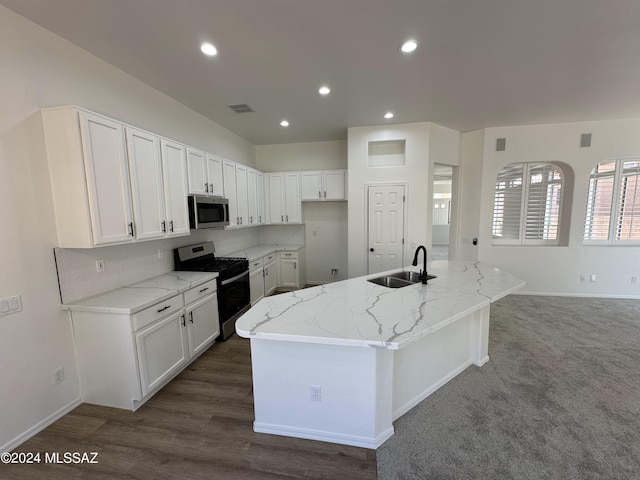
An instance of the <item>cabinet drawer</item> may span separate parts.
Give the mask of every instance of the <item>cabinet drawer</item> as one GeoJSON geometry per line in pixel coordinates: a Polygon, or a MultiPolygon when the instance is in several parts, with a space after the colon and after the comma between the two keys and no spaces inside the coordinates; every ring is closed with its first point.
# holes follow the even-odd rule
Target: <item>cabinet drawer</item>
{"type": "Polygon", "coordinates": [[[193,302],[205,296],[216,292],[217,286],[215,279],[204,283],[198,286],[188,290],[184,292],[184,300],[186,306],[193,302]]]}
{"type": "Polygon", "coordinates": [[[182,297],[181,295],[177,295],[168,299],[133,315],[133,324],[134,332],[150,324],[179,310],[184,306],[182,297]]]}
{"type": "Polygon", "coordinates": [[[287,251],[281,251],[280,254],[280,258],[285,259],[298,259],[298,253],[297,251],[293,252],[287,251]]]}
{"type": "Polygon", "coordinates": [[[263,258],[263,262],[265,266],[270,263],[274,262],[275,260],[276,254],[274,253],[267,255],[264,257],[263,258]]]}
{"type": "Polygon", "coordinates": [[[263,262],[263,258],[259,258],[259,259],[252,261],[249,265],[250,271],[254,271],[254,270],[262,268],[264,264],[263,262]]]}

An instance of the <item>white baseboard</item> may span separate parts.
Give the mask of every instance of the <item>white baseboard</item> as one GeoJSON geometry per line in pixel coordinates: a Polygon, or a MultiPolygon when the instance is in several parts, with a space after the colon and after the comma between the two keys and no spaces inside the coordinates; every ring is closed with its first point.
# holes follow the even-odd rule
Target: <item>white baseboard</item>
{"type": "Polygon", "coordinates": [[[369,437],[357,436],[303,428],[254,422],[254,431],[258,433],[263,433],[314,440],[353,446],[371,449],[376,449],[395,433],[392,425],[376,437],[369,437]]]}
{"type": "Polygon", "coordinates": [[[82,400],[78,397],[52,414],[41,421],[7,443],[0,447],[0,453],[9,452],[53,423],[58,420],[81,404],[82,400]]]}

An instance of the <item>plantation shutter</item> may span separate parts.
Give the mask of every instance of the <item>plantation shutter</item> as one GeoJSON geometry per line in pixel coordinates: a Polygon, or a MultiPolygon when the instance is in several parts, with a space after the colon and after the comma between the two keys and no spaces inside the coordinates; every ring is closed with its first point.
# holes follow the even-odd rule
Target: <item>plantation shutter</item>
{"type": "Polygon", "coordinates": [[[524,239],[529,240],[558,240],[559,229],[562,176],[559,166],[548,164],[530,164],[528,171],[528,186],[526,212],[524,228],[524,239]]]}
{"type": "Polygon", "coordinates": [[[522,208],[524,164],[509,164],[497,174],[494,196],[494,210],[492,230],[494,239],[499,240],[512,241],[507,243],[514,243],[520,239],[520,231],[522,208]]]}
{"type": "Polygon", "coordinates": [[[614,195],[615,175],[616,162],[604,162],[598,164],[592,171],[590,176],[586,212],[584,239],[587,240],[604,241],[609,240],[609,235],[614,195]]]}
{"type": "Polygon", "coordinates": [[[616,229],[616,240],[640,240],[640,161],[627,161],[622,164],[622,170],[620,187],[619,192],[619,210],[616,229]]]}

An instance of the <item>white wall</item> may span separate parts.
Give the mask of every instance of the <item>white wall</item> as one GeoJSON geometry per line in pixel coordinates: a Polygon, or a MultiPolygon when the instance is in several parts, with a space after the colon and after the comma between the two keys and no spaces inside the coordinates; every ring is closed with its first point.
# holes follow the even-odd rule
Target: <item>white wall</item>
{"type": "MultiPolygon", "coordinates": [[[[320,284],[347,278],[347,202],[302,202],[302,218],[305,225],[304,232],[306,275],[306,283],[320,284]],[[340,271],[338,277],[331,277],[331,268],[336,268],[340,271]]],[[[342,169],[347,169],[347,156],[346,141],[332,141],[256,146],[256,168],[265,171],[296,171],[342,169]]],[[[264,229],[276,227],[260,227],[261,242],[264,229]]],[[[286,236],[277,243],[282,243],[287,240],[286,236]]]]}
{"type": "MultiPolygon", "coordinates": [[[[589,171],[600,161],[623,156],[640,156],[640,119],[515,127],[484,129],[484,143],[482,159],[482,189],[480,199],[478,259],[501,267],[527,281],[524,293],[640,297],[640,283],[631,284],[631,275],[640,276],[640,246],[585,246],[582,239],[584,228],[589,171]],[[564,162],[573,169],[575,180],[573,194],[563,200],[571,202],[571,213],[568,245],[539,247],[527,246],[492,246],[491,241],[491,227],[493,211],[493,192],[497,173],[506,164],[516,162],[536,162],[540,161],[564,162]],[[579,148],[581,133],[592,133],[592,147],[579,148]],[[496,138],[506,138],[506,152],[495,152],[496,138]],[[588,282],[591,274],[598,275],[595,283],[588,282]],[[586,275],[587,282],[580,282],[580,275],[586,275]]],[[[465,144],[473,151],[463,158],[470,163],[477,159],[478,148],[481,144],[477,133],[472,133],[465,144]]],[[[476,179],[466,179],[466,186],[474,183],[476,179]]],[[[468,212],[470,219],[474,213],[468,212]]]]}
{"type": "Polygon", "coordinates": [[[424,245],[429,249],[431,245],[433,163],[459,165],[460,159],[459,133],[431,123],[412,123],[391,125],[349,128],[348,133],[349,203],[348,245],[349,278],[367,274],[368,247],[367,242],[367,185],[377,183],[408,183],[406,194],[407,224],[405,228],[405,247],[403,263],[407,265],[411,260],[415,246],[424,245]],[[367,165],[369,142],[388,141],[405,140],[405,156],[406,162],[405,166],[370,168],[367,165]]]}
{"type": "MultiPolygon", "coordinates": [[[[74,104],[248,165],[255,165],[254,146],[232,133],[94,56],[0,6],[0,57],[2,61],[2,88],[0,92],[0,223],[0,297],[22,294],[23,311],[0,319],[0,451],[12,447],[77,402],[79,395],[71,333],[67,316],[61,311],[53,253],[56,235],[42,129],[39,113],[40,108],[74,104]],[[52,386],[52,369],[64,367],[67,380],[56,386],[52,386]]],[[[157,249],[157,242],[151,242],[148,249],[141,247],[145,256],[157,249]]],[[[127,252],[127,247],[109,247],[116,254],[127,252]]]]}
{"type": "Polygon", "coordinates": [[[479,200],[481,196],[483,170],[484,130],[478,130],[462,134],[461,143],[461,167],[459,171],[459,184],[460,182],[458,215],[459,234],[457,247],[459,260],[478,260],[478,247],[473,245],[472,240],[479,237],[480,221],[480,205],[479,200]]]}

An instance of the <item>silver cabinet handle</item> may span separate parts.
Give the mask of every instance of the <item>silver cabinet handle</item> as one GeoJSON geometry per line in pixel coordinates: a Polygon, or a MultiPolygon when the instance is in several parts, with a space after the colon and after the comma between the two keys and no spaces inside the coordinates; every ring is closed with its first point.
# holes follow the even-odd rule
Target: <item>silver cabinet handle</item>
{"type": "Polygon", "coordinates": [[[289,221],[288,216],[287,214],[286,216],[286,221],[288,222],[289,221]]]}
{"type": "Polygon", "coordinates": [[[284,216],[281,216],[281,222],[284,222],[284,216]]]}
{"type": "Polygon", "coordinates": [[[190,317],[190,321],[191,323],[195,322],[193,320],[193,312],[191,312],[193,311],[189,312],[190,317]]]}
{"type": "Polygon", "coordinates": [[[174,232],[174,222],[172,220],[168,223],[170,223],[170,232],[174,232]]]}
{"type": "Polygon", "coordinates": [[[157,310],[158,313],[162,312],[170,308],[170,305],[157,310]]]}
{"type": "Polygon", "coordinates": [[[294,269],[297,269],[297,262],[294,262],[294,269]]]}
{"type": "Polygon", "coordinates": [[[202,293],[208,290],[209,288],[210,287],[206,287],[204,288],[200,290],[199,289],[199,293],[202,293]]]}
{"type": "Polygon", "coordinates": [[[324,191],[324,198],[326,198],[327,194],[326,196],[326,191],[324,191]]]}
{"type": "Polygon", "coordinates": [[[129,231],[129,235],[132,236],[134,236],[134,229],[133,222],[132,222],[128,224],[129,231]]]}
{"type": "Polygon", "coordinates": [[[321,193],[322,192],[318,191],[318,197],[321,198],[321,193]]]}
{"type": "Polygon", "coordinates": [[[166,233],[166,221],[162,221],[161,224],[162,228],[162,232],[165,233],[166,233]]]}
{"type": "Polygon", "coordinates": [[[205,183],[205,192],[209,193],[209,183],[205,183]]]}
{"type": "Polygon", "coordinates": [[[182,323],[181,321],[183,327],[186,326],[186,320],[185,315],[181,315],[182,321],[182,323]]]}

